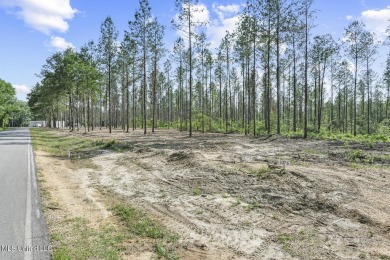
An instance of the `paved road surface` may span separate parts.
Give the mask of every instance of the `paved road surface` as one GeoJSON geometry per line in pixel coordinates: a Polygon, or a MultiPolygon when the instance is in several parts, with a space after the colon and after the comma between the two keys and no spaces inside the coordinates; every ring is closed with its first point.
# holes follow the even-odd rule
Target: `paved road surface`
{"type": "Polygon", "coordinates": [[[15,259],[50,259],[50,249],[47,239],[46,228],[42,212],[41,212],[36,179],[35,168],[30,136],[28,128],[17,128],[6,131],[0,132],[0,259],[10,260],[15,259]]]}

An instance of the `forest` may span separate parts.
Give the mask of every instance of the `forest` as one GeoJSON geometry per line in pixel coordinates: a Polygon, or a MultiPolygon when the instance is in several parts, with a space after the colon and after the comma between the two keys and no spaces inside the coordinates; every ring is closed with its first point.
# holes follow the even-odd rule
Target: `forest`
{"type": "Polygon", "coordinates": [[[202,12],[195,0],[176,0],[174,4],[179,15],[173,19],[171,28],[163,27],[152,13],[152,8],[147,0],[140,0],[138,8],[129,22],[123,38],[118,40],[119,33],[109,15],[101,24],[99,39],[92,39],[79,50],[71,49],[55,53],[48,57],[39,74],[42,81],[37,83],[28,97],[28,104],[35,118],[48,121],[50,127],[57,128],[56,121],[65,121],[71,131],[91,131],[101,128],[130,130],[143,129],[143,133],[157,129],[174,128],[192,135],[193,131],[204,132],[239,133],[246,135],[281,134],[306,138],[311,135],[373,135],[388,136],[390,132],[389,108],[390,96],[390,51],[382,76],[372,69],[378,55],[378,43],[373,33],[369,32],[362,21],[352,21],[344,30],[343,39],[334,39],[331,34],[312,35],[312,30],[316,23],[312,0],[248,0],[234,31],[226,33],[217,49],[211,49],[203,30],[205,23],[195,19],[197,13],[202,12]],[[164,40],[164,34],[173,30],[180,35],[174,43],[173,49],[168,49],[164,40]]]}
{"type": "Polygon", "coordinates": [[[390,20],[387,26],[387,40],[382,42],[359,20],[350,20],[339,40],[330,34],[315,35],[316,13],[313,0],[246,0],[234,30],[226,33],[218,45],[206,35],[207,21],[199,20],[203,10],[198,0],[181,0],[169,1],[176,10],[170,26],[163,26],[147,0],[139,0],[124,32],[119,32],[110,15],[101,22],[99,39],[91,39],[79,49],[69,48],[53,53],[46,60],[39,73],[40,80],[28,95],[28,104],[34,120],[46,120],[48,128],[30,128],[45,217],[51,241],[53,259],[360,259],[390,259],[390,166],[390,20]],[[388,50],[387,60],[382,51],[388,50]]]}

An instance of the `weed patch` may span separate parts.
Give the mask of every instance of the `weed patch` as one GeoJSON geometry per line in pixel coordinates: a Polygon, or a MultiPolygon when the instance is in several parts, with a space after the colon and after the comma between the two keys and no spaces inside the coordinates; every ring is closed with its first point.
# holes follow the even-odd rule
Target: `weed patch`
{"type": "Polygon", "coordinates": [[[296,257],[299,259],[317,259],[321,258],[316,254],[320,251],[319,248],[321,248],[321,243],[317,234],[316,231],[303,229],[295,233],[283,233],[278,236],[278,240],[282,247],[282,249],[290,254],[294,257],[296,257]]]}

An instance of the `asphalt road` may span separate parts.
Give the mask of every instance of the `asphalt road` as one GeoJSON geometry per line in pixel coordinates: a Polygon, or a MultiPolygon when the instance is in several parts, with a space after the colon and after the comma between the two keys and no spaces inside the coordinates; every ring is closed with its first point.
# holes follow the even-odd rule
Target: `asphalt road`
{"type": "Polygon", "coordinates": [[[28,128],[17,128],[6,131],[0,132],[0,259],[10,260],[15,259],[50,259],[50,246],[47,238],[46,227],[43,215],[41,209],[35,170],[35,166],[31,143],[30,133],[28,128]]]}

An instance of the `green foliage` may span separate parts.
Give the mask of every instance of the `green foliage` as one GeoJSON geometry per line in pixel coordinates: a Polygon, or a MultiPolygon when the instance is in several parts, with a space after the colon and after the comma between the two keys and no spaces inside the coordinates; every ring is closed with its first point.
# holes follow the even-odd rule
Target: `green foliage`
{"type": "Polygon", "coordinates": [[[303,138],[303,133],[304,135],[303,131],[299,131],[295,132],[290,131],[290,132],[285,133],[287,134],[283,134],[287,137],[292,139],[303,138]]]}
{"type": "Polygon", "coordinates": [[[115,215],[119,217],[123,221],[126,223],[126,226],[132,234],[143,237],[147,237],[155,239],[160,239],[166,237],[167,233],[162,227],[148,219],[145,214],[138,210],[132,207],[123,205],[117,205],[112,208],[115,215]]]}
{"type": "Polygon", "coordinates": [[[33,143],[34,147],[38,147],[40,149],[55,155],[63,157],[69,157],[69,152],[72,158],[76,156],[81,159],[90,157],[92,155],[99,153],[99,150],[106,149],[117,151],[121,151],[129,149],[132,149],[132,145],[127,143],[122,142],[118,142],[114,139],[100,139],[80,137],[68,136],[62,137],[57,134],[56,131],[42,128],[31,128],[30,132],[33,138],[33,143]]]}
{"type": "Polygon", "coordinates": [[[281,244],[282,244],[282,248],[285,250],[288,250],[290,245],[290,243],[294,238],[292,234],[283,234],[279,235],[278,239],[281,244]]]}
{"type": "Polygon", "coordinates": [[[354,136],[351,134],[347,133],[345,134],[335,133],[327,131],[323,131],[319,133],[310,132],[309,137],[317,139],[320,139],[332,141],[354,142],[369,144],[367,145],[372,146],[376,143],[380,142],[384,142],[385,143],[390,142],[390,135],[382,134],[374,134],[370,135],[366,134],[362,134],[354,136]]]}
{"type": "Polygon", "coordinates": [[[70,260],[72,259],[70,250],[66,247],[59,247],[53,251],[53,259],[56,260],[70,260]]]}
{"type": "Polygon", "coordinates": [[[1,79],[0,80],[0,127],[5,127],[14,114],[18,109],[16,102],[15,91],[15,90],[11,84],[1,79]]]}
{"type": "MultiPolygon", "coordinates": [[[[274,19],[288,15],[290,32],[297,40],[306,28],[298,25],[302,14],[297,5],[287,5],[281,2],[279,8],[267,8],[273,5],[268,1],[253,1],[253,5],[245,9],[250,15],[240,20],[234,35],[227,33],[222,41],[215,60],[203,34],[196,35],[197,27],[202,26],[203,22],[191,20],[191,16],[202,10],[197,7],[197,0],[176,0],[175,4],[178,15],[172,22],[173,27],[182,32],[188,32],[186,45],[181,37],[174,43],[173,53],[174,59],[169,58],[165,63],[159,62],[165,52],[163,41],[164,29],[152,15],[149,0],[143,0],[136,11],[118,49],[118,33],[112,19],[108,17],[102,22],[99,43],[96,47],[91,42],[79,52],[70,49],[53,54],[42,68],[42,81],[35,86],[29,97],[29,104],[35,118],[50,120],[59,114],[66,115],[66,121],[72,122],[79,118],[84,119],[85,126],[87,119],[102,117],[102,121],[111,128],[113,121],[111,117],[115,114],[116,119],[128,114],[126,103],[134,105],[130,120],[137,119],[138,127],[142,124],[145,128],[173,126],[179,128],[179,116],[184,120],[182,131],[190,130],[190,117],[195,131],[204,132],[237,133],[252,135],[280,134],[278,129],[289,138],[306,138],[308,133],[313,138],[363,142],[368,138],[339,134],[353,131],[354,135],[368,133],[377,135],[366,142],[371,146],[376,142],[388,142],[390,134],[389,120],[382,121],[388,116],[388,91],[384,91],[390,84],[390,57],[387,61],[383,82],[370,79],[368,67],[366,77],[362,67],[356,72],[349,62],[359,63],[372,58],[376,51],[372,35],[368,33],[361,22],[353,20],[344,32],[346,57],[336,56],[341,48],[329,34],[314,37],[308,53],[302,48],[309,43],[288,45],[288,52],[271,52],[263,57],[268,66],[263,76],[251,71],[250,58],[256,50],[265,47],[260,44],[252,46],[247,37],[266,18],[274,19]],[[289,69],[294,68],[288,79],[279,80],[281,68],[278,57],[282,61],[291,60],[289,69]],[[308,90],[305,86],[301,69],[311,71],[305,81],[321,83],[311,87],[306,99],[304,93],[308,90]],[[323,84],[328,77],[335,79],[331,99],[323,84]],[[280,83],[290,83],[283,87],[283,100],[280,100],[280,83]],[[307,56],[303,59],[296,58],[296,54],[304,51],[307,56]],[[132,102],[124,98],[130,89],[132,102]],[[291,132],[293,126],[299,130],[295,133],[291,132]],[[229,55],[238,59],[228,59],[229,55]],[[169,77],[174,67],[174,75],[169,77]],[[153,125],[151,121],[160,121],[153,125]],[[164,63],[165,69],[159,68],[164,63]],[[258,86],[252,89],[254,83],[258,86]]],[[[280,38],[276,35],[280,30],[270,30],[263,40],[280,38]]],[[[285,25],[274,22],[276,27],[285,25]]],[[[266,47],[272,48],[271,40],[266,47]]],[[[306,1],[309,7],[313,1],[306,1]]],[[[309,19],[312,14],[306,14],[309,19]]]]}
{"type": "Polygon", "coordinates": [[[124,241],[124,236],[119,233],[111,226],[104,226],[99,229],[95,229],[88,226],[89,223],[85,220],[81,218],[67,218],[60,224],[65,228],[61,235],[54,235],[55,240],[52,239],[53,249],[52,255],[53,259],[58,260],[83,259],[119,259],[119,255],[118,244],[124,241]]]}
{"type": "Polygon", "coordinates": [[[268,166],[264,165],[265,166],[262,166],[257,169],[250,171],[251,174],[254,174],[260,177],[263,177],[272,172],[272,171],[268,166]]]}
{"type": "Polygon", "coordinates": [[[155,252],[158,258],[164,258],[168,260],[174,260],[179,259],[174,252],[171,251],[165,248],[164,244],[162,241],[158,241],[155,246],[155,252]]]}
{"type": "Polygon", "coordinates": [[[194,188],[192,192],[194,196],[198,196],[202,194],[202,190],[198,187],[194,188]]]}
{"type": "Polygon", "coordinates": [[[307,251],[312,250],[312,252],[316,252],[321,246],[320,240],[318,238],[317,231],[313,230],[308,230],[302,229],[297,232],[291,233],[283,233],[278,236],[278,240],[282,247],[282,249],[286,251],[294,257],[301,259],[307,259],[307,251]]]}
{"type": "Polygon", "coordinates": [[[109,148],[114,147],[115,143],[116,145],[116,140],[114,139],[112,139],[108,141],[103,141],[103,140],[99,142],[98,143],[102,144],[102,148],[106,148],[105,149],[109,148]]]}
{"type": "Polygon", "coordinates": [[[75,110],[76,106],[75,101],[83,101],[86,94],[90,95],[92,100],[96,100],[100,90],[100,83],[101,75],[96,65],[86,53],[85,48],[79,53],[69,48],[62,52],[58,52],[49,57],[41,72],[42,81],[36,85],[28,95],[28,103],[34,118],[42,120],[48,120],[54,117],[60,110],[71,109],[75,110]],[[64,106],[67,102],[68,107],[64,106]],[[74,94],[76,92],[78,96],[74,94]]]}
{"type": "Polygon", "coordinates": [[[31,112],[26,102],[17,100],[12,106],[11,119],[8,125],[12,127],[24,127],[28,126],[28,121],[32,120],[31,119],[31,112]]]}
{"type": "Polygon", "coordinates": [[[347,153],[345,157],[346,160],[355,162],[358,161],[362,161],[367,157],[361,149],[355,149],[357,150],[353,150],[347,153]]]}
{"type": "Polygon", "coordinates": [[[248,205],[247,210],[249,211],[254,210],[258,208],[261,208],[261,204],[257,202],[253,203],[252,203],[248,205]]]}
{"type": "Polygon", "coordinates": [[[387,119],[383,120],[379,125],[378,123],[377,134],[382,136],[383,137],[390,137],[390,119],[387,119]]]}

